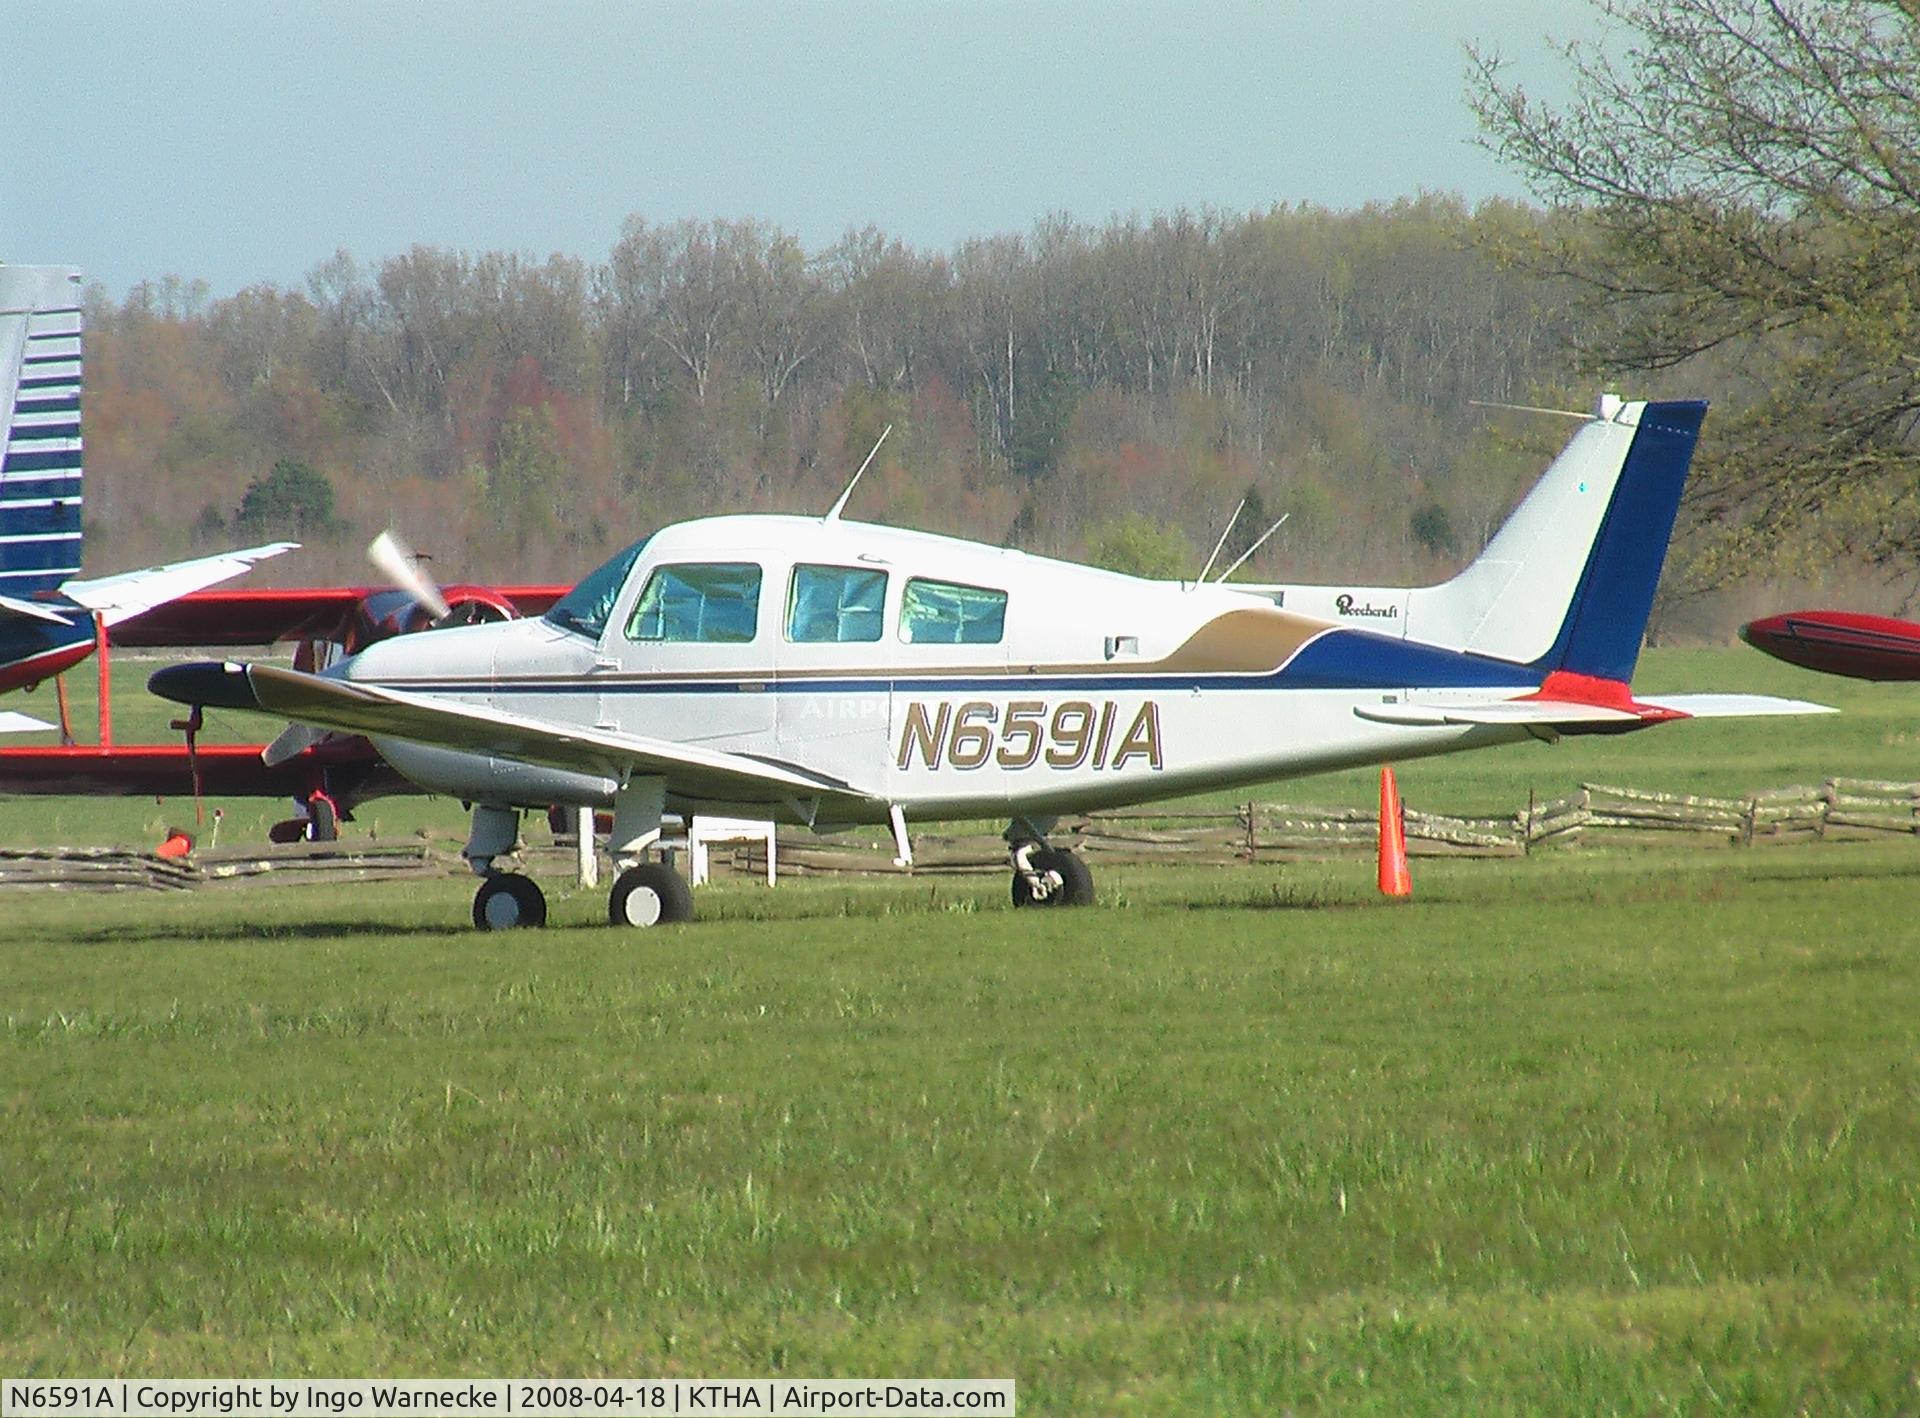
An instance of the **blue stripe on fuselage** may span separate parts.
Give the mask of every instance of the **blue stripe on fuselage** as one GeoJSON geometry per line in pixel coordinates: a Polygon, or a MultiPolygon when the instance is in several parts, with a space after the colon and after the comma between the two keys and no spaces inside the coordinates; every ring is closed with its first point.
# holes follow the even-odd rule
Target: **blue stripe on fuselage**
{"type": "Polygon", "coordinates": [[[743,666],[727,678],[673,679],[554,678],[548,679],[375,681],[397,690],[439,694],[620,695],[773,693],[955,693],[1168,691],[1191,690],[1299,690],[1510,689],[1540,684],[1544,670],[1350,629],[1335,628],[1318,636],[1282,666],[1261,673],[1217,673],[1129,671],[980,673],[956,667],[952,674],[889,674],[882,669],[845,677],[805,677],[743,666]]]}

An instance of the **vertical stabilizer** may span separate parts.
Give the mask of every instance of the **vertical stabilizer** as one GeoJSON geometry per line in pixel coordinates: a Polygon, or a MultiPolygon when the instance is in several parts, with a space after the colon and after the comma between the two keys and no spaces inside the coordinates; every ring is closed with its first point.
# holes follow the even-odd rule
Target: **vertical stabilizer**
{"type": "Polygon", "coordinates": [[[0,448],[0,595],[22,599],[59,586],[81,568],[82,450],[80,431],[81,345],[80,275],[68,267],[0,266],[0,448]]]}
{"type": "Polygon", "coordinates": [[[1609,399],[1571,441],[1475,561],[1449,582],[1409,593],[1407,634],[1424,641],[1550,671],[1555,669],[1625,682],[1634,669],[1706,404],[1699,401],[1621,403],[1609,399]]]}

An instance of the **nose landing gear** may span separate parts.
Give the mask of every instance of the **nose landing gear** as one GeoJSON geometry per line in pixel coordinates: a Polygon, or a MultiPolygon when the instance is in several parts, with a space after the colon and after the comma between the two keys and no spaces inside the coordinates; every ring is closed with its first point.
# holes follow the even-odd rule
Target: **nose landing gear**
{"type": "Polygon", "coordinates": [[[473,905],[473,922],[478,929],[487,930],[540,927],[546,923],[547,909],[544,893],[532,879],[518,873],[498,872],[487,876],[476,894],[473,905]]]}

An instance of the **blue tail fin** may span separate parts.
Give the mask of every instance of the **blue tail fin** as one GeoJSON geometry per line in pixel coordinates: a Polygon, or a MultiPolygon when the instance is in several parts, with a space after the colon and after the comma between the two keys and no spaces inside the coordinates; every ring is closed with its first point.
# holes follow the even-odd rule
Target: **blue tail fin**
{"type": "Polygon", "coordinates": [[[0,595],[22,598],[57,587],[80,570],[82,449],[80,433],[81,331],[78,273],[66,267],[0,266],[0,437],[0,595]]]}
{"type": "Polygon", "coordinates": [[[1554,645],[1538,663],[1541,667],[1627,683],[1634,671],[1706,406],[1704,400],[1645,403],[1616,487],[1554,645]]]}

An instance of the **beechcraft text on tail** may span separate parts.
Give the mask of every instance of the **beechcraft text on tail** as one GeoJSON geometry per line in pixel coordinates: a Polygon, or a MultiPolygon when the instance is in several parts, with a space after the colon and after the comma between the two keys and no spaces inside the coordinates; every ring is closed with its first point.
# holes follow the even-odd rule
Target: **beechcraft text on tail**
{"type": "Polygon", "coordinates": [[[473,915],[482,927],[544,921],[544,897],[528,878],[493,868],[515,846],[520,810],[558,804],[613,810],[612,853],[623,868],[608,905],[615,923],[685,919],[692,896],[667,863],[650,859],[665,812],[714,813],[808,824],[884,823],[910,862],[912,825],[944,819],[1005,816],[1016,904],[1077,904],[1093,897],[1086,865],[1045,841],[1058,815],[1369,764],[1575,733],[1621,733],[1693,716],[1816,712],[1800,701],[1726,695],[1637,697],[1629,687],[1705,404],[1603,400],[1478,559],[1448,583],[1424,588],[1195,584],[1145,580],[974,542],[842,520],[829,516],[722,516],[670,526],[638,541],[589,575],[542,618],[384,641],[320,674],[225,662],[172,667],[153,676],[153,690],[183,703],[251,710],[370,737],[384,759],[417,784],[475,804],[467,857],[483,878],[473,915]]]}

